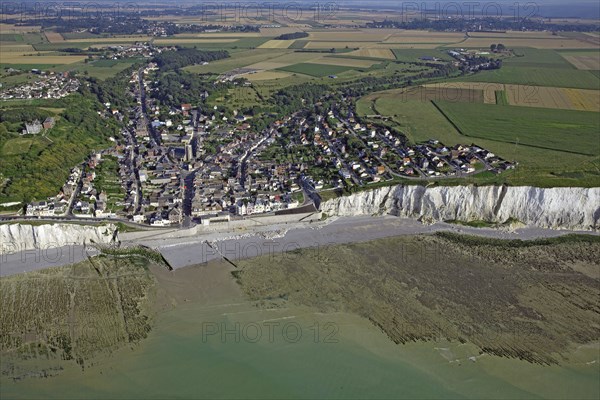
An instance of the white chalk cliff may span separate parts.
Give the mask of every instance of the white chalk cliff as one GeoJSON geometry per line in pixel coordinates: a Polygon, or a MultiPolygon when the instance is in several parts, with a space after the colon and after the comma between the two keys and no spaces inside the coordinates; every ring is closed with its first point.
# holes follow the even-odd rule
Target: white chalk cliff
{"type": "Polygon", "coordinates": [[[103,244],[109,244],[117,239],[117,227],[113,224],[101,226],[89,226],[70,224],[49,224],[36,226],[16,223],[18,224],[6,224],[0,225],[0,254],[12,253],[18,251],[38,249],[45,249],[75,244],[81,245],[94,243],[103,244]]]}
{"type": "Polygon", "coordinates": [[[321,210],[329,215],[344,216],[389,214],[401,217],[417,218],[426,221],[461,221],[466,222],[480,220],[496,223],[503,223],[512,219],[517,220],[527,225],[545,228],[579,230],[600,230],[600,188],[549,188],[490,186],[467,186],[431,187],[398,185],[354,194],[350,196],[333,199],[322,203],[321,210]]]}

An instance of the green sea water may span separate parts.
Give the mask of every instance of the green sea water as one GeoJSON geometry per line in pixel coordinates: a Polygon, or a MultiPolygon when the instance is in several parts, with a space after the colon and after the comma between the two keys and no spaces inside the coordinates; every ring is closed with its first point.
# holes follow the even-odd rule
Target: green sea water
{"type": "Polygon", "coordinates": [[[438,342],[397,345],[364,318],[344,313],[323,314],[304,307],[260,309],[247,302],[230,304],[187,304],[160,315],[150,336],[139,345],[112,353],[84,371],[77,367],[67,368],[59,376],[43,379],[33,378],[15,382],[2,379],[1,398],[91,398],[95,399],[170,398],[421,398],[596,398],[600,395],[598,365],[583,363],[579,366],[563,367],[543,367],[520,361],[487,356],[468,359],[478,355],[477,350],[468,345],[438,342]]]}

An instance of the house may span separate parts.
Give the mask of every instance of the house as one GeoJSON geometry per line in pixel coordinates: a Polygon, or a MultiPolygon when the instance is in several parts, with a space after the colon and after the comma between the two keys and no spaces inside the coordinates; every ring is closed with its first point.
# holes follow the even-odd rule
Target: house
{"type": "Polygon", "coordinates": [[[55,124],[55,122],[54,118],[50,117],[47,117],[42,124],[43,125],[43,129],[47,129],[46,130],[53,128],[55,124]]]}
{"type": "Polygon", "coordinates": [[[192,108],[191,104],[185,103],[187,104],[181,104],[181,111],[186,111],[186,112],[191,110],[192,108]]]}

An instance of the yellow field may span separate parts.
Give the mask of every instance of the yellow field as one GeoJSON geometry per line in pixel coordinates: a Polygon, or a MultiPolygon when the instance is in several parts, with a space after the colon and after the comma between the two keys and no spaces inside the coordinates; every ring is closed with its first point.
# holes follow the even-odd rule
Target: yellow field
{"type": "MultiPolygon", "coordinates": [[[[508,48],[523,47],[530,47],[542,49],[591,49],[598,48],[598,46],[592,43],[580,41],[575,39],[557,37],[554,39],[518,39],[512,38],[502,39],[502,43],[508,48]]],[[[460,44],[460,47],[469,48],[467,47],[488,48],[492,43],[500,41],[496,38],[470,38],[460,44]]],[[[448,45],[445,47],[454,47],[454,45],[448,45]]]]}
{"type": "Polygon", "coordinates": [[[238,41],[240,39],[216,39],[218,38],[210,39],[193,39],[171,38],[157,39],[153,43],[160,45],[167,45],[188,44],[192,44],[199,43],[197,44],[208,43],[229,43],[238,41]]]}
{"type": "Polygon", "coordinates": [[[1,62],[8,64],[40,64],[55,65],[76,63],[84,60],[88,56],[82,55],[72,55],[66,56],[54,55],[48,55],[49,52],[36,52],[32,53],[26,52],[6,52],[2,51],[1,56],[1,62]]]}
{"type": "Polygon", "coordinates": [[[332,57],[324,56],[313,61],[318,64],[332,65],[341,66],[355,67],[360,68],[368,68],[373,65],[378,63],[378,61],[370,60],[365,60],[348,58],[336,57],[332,57]]]}
{"type": "Polygon", "coordinates": [[[261,81],[279,79],[288,77],[292,75],[292,73],[280,71],[262,71],[251,74],[245,75],[245,78],[251,81],[261,81]]]}
{"type": "Polygon", "coordinates": [[[59,33],[56,32],[46,31],[44,34],[47,40],[51,43],[63,42],[65,40],[63,36],[59,33]]]}
{"type": "Polygon", "coordinates": [[[584,56],[580,55],[576,56],[566,55],[563,54],[563,57],[572,64],[578,69],[583,70],[600,70],[600,53],[596,53],[584,56]]]}
{"type": "Polygon", "coordinates": [[[295,40],[270,40],[258,46],[258,48],[281,49],[287,49],[291,44],[295,42],[295,40]]]}
{"type": "Polygon", "coordinates": [[[386,48],[366,48],[364,49],[360,49],[346,54],[356,56],[363,57],[367,57],[387,59],[397,59],[393,53],[390,49],[386,48]]]}
{"type": "Polygon", "coordinates": [[[483,91],[484,97],[484,103],[491,104],[496,104],[495,92],[499,90],[505,90],[509,105],[518,106],[559,109],[589,111],[600,111],[600,91],[596,90],[533,86],[518,85],[491,83],[467,82],[449,82],[447,83],[436,83],[423,86],[430,88],[467,89],[483,91]]]}
{"type": "Polygon", "coordinates": [[[495,93],[496,90],[504,90],[504,84],[492,83],[470,82],[447,82],[442,83],[437,83],[422,85],[427,88],[444,89],[450,89],[448,90],[457,89],[474,90],[483,91],[483,99],[485,104],[496,104],[496,100],[495,93]]]}

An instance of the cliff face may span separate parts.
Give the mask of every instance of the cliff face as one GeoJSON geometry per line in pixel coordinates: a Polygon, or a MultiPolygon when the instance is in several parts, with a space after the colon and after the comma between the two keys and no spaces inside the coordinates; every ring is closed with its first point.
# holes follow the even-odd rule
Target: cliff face
{"type": "Polygon", "coordinates": [[[482,220],[494,223],[502,223],[514,218],[527,225],[546,228],[588,230],[600,229],[600,188],[550,188],[487,186],[482,187],[468,186],[442,187],[404,186],[400,185],[358,193],[350,196],[330,200],[321,204],[321,210],[327,214],[341,216],[390,214],[402,217],[419,218],[425,221],[446,221],[451,220],[466,221],[482,220]]]}
{"type": "Polygon", "coordinates": [[[0,226],[0,254],[12,253],[17,251],[37,249],[44,249],[58,247],[75,244],[79,245],[93,243],[107,244],[116,240],[116,234],[117,230],[116,226],[112,224],[104,226],[89,226],[69,224],[51,224],[36,226],[24,224],[4,224],[0,226]]]}

